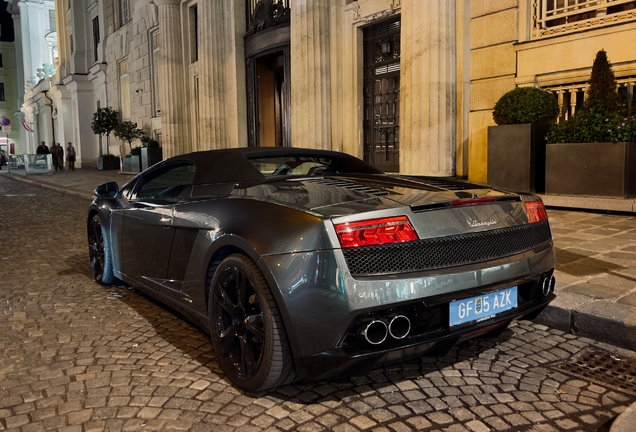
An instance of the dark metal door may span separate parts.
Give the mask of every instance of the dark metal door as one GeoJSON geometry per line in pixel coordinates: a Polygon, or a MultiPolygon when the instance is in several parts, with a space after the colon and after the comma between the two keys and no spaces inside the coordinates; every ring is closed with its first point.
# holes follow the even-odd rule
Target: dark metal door
{"type": "Polygon", "coordinates": [[[399,18],[368,27],[364,31],[364,159],[381,170],[389,172],[399,172],[399,110],[400,88],[400,23],[399,18]]]}

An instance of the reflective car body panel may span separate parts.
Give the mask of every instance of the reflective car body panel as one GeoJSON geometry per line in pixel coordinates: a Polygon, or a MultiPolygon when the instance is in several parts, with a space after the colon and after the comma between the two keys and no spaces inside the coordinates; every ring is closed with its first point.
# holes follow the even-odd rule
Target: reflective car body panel
{"type": "Polygon", "coordinates": [[[184,313],[203,328],[208,328],[208,290],[215,263],[232,252],[246,255],[257,265],[270,287],[282,317],[299,377],[306,380],[365,373],[374,366],[437,350],[447,349],[459,341],[503,328],[513,319],[538,314],[553,298],[554,252],[548,220],[531,221],[527,204],[541,202],[537,197],[493,189],[455,179],[387,175],[341,153],[301,149],[237,149],[194,153],[165,160],[138,175],[115,194],[99,194],[89,209],[89,219],[99,213],[110,240],[114,275],[184,313]],[[343,248],[336,227],[368,220],[382,220],[406,216],[418,239],[413,241],[348,248],[343,248]],[[519,293],[519,306],[491,317],[451,327],[448,303],[515,286],[519,293]],[[332,160],[327,169],[317,174],[279,175],[277,170],[264,172],[253,160],[270,157],[308,155],[332,160]],[[369,342],[370,322],[386,322],[389,333],[381,343],[369,342]],[[410,324],[406,335],[393,335],[390,325],[397,318],[410,324]]]}

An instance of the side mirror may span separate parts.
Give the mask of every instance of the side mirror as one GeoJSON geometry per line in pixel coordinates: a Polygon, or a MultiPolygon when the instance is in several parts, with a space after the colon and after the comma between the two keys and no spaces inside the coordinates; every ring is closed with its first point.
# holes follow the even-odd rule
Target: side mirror
{"type": "Polygon", "coordinates": [[[111,182],[100,185],[93,191],[97,198],[104,199],[109,199],[118,198],[120,195],[119,191],[119,187],[116,182],[111,182]]]}

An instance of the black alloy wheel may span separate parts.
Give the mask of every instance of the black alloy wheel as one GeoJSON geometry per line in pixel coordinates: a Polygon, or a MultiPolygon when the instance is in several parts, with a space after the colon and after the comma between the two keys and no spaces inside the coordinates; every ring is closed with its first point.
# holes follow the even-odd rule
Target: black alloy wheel
{"type": "Polygon", "coordinates": [[[107,237],[104,233],[101,219],[99,215],[94,215],[88,228],[89,255],[91,268],[94,280],[99,283],[104,284],[111,284],[114,280],[111,256],[110,245],[107,237]]]}
{"type": "Polygon", "coordinates": [[[286,335],[279,312],[270,290],[262,274],[253,261],[244,255],[234,254],[221,261],[212,279],[209,306],[211,337],[217,359],[221,367],[233,384],[245,391],[258,391],[282,385],[295,377],[286,335]]]}

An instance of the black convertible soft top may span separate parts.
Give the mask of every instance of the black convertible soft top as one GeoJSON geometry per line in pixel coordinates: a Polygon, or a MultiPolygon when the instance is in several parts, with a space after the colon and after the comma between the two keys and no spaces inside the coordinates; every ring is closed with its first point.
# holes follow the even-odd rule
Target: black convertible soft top
{"type": "Polygon", "coordinates": [[[189,161],[194,163],[197,167],[193,184],[198,185],[218,183],[256,181],[265,179],[265,175],[260,172],[249,160],[253,159],[276,157],[310,157],[327,158],[331,160],[327,171],[340,174],[379,174],[383,172],[359,159],[347,154],[335,151],[286,147],[261,148],[257,147],[248,147],[202,151],[180,155],[167,159],[164,164],[181,161],[189,161]]]}

